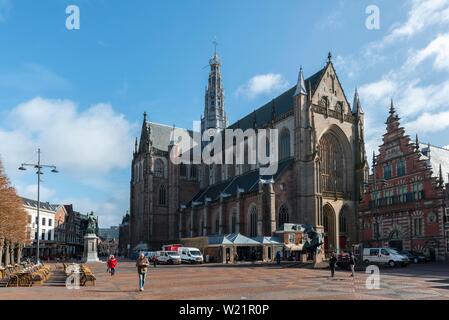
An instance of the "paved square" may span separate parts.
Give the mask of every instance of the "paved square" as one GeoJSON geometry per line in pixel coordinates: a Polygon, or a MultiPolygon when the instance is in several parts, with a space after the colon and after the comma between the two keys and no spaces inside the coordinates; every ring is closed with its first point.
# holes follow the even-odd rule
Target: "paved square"
{"type": "MultiPolygon", "coordinates": [[[[412,265],[406,268],[381,269],[380,290],[367,290],[365,283],[368,275],[363,272],[357,272],[355,278],[350,277],[348,271],[337,271],[334,279],[329,278],[329,270],[317,270],[306,267],[266,265],[199,265],[161,266],[149,269],[145,292],[138,292],[138,278],[134,262],[119,262],[116,275],[112,278],[106,271],[106,266],[103,262],[89,265],[97,278],[96,287],[83,287],[79,290],[69,290],[61,285],[49,283],[43,286],[35,286],[31,288],[0,288],[0,300],[11,299],[84,299],[92,300],[127,299],[133,300],[146,299],[265,299],[325,299],[329,300],[392,299],[449,299],[449,264],[428,264],[412,265]]],[[[62,268],[60,264],[52,266],[60,271],[62,268]]]]}

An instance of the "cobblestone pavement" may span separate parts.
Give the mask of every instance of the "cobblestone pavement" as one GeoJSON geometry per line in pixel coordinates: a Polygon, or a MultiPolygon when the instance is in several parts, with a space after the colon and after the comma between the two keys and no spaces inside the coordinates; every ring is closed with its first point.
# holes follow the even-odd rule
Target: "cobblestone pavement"
{"type": "Polygon", "coordinates": [[[97,278],[96,287],[83,287],[78,290],[69,290],[63,286],[36,286],[29,288],[0,288],[0,300],[11,299],[86,299],[90,300],[115,299],[235,299],[325,299],[329,300],[392,299],[449,299],[449,264],[428,264],[412,265],[406,268],[381,269],[380,290],[367,290],[365,284],[368,275],[363,272],[357,272],[355,278],[350,277],[348,271],[337,271],[335,279],[330,278],[328,270],[311,269],[306,267],[280,267],[273,265],[248,265],[226,266],[221,265],[175,266],[161,266],[149,269],[145,292],[137,292],[138,278],[133,262],[120,262],[115,276],[113,277],[106,273],[106,266],[103,262],[89,265],[97,278]]]}

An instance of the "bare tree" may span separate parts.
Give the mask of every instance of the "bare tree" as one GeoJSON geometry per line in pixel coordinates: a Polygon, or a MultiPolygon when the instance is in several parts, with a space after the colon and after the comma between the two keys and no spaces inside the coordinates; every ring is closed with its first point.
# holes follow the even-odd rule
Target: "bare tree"
{"type": "Polygon", "coordinates": [[[3,260],[7,263],[20,262],[21,250],[27,241],[26,232],[26,217],[27,215],[21,199],[17,194],[16,190],[12,187],[9,180],[5,174],[0,160],[0,266],[3,260]],[[10,261],[12,257],[15,261],[10,261]]]}

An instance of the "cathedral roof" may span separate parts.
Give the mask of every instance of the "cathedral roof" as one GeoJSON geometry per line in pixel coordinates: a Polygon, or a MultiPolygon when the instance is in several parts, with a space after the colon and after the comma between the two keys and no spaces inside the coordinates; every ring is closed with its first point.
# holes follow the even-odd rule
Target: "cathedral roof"
{"type": "MultiPolygon", "coordinates": [[[[260,176],[259,169],[249,171],[243,174],[207,187],[199,191],[188,204],[187,207],[191,206],[192,202],[204,203],[206,198],[208,198],[212,201],[219,200],[221,193],[224,193],[231,196],[235,196],[240,188],[244,193],[255,191],[259,189],[258,183],[260,179],[271,179],[271,176],[268,177],[260,176]]],[[[293,162],[293,158],[280,161],[277,172],[273,177],[275,182],[293,162]]]]}
{"type": "MultiPolygon", "coordinates": [[[[162,151],[167,151],[171,141],[171,138],[173,130],[173,126],[169,126],[152,122],[149,125],[151,129],[151,140],[154,148],[158,149],[162,151]]],[[[189,133],[192,137],[192,131],[184,129],[189,133]]],[[[182,128],[178,128],[176,129],[180,129],[182,128]]]]}
{"type": "Polygon", "coordinates": [[[426,147],[421,148],[421,155],[422,153],[421,159],[426,160],[428,164],[431,168],[433,172],[432,176],[439,178],[440,165],[441,165],[442,177],[445,182],[449,184],[449,176],[448,178],[449,170],[449,150],[444,148],[438,147],[428,144],[427,143],[426,147]]]}
{"type": "MultiPolygon", "coordinates": [[[[292,110],[294,106],[294,97],[297,86],[296,84],[295,86],[289,89],[271,101],[247,115],[228,127],[228,128],[233,129],[239,128],[243,130],[253,128],[254,122],[254,116],[257,120],[257,127],[263,127],[271,123],[273,116],[273,106],[274,108],[274,114],[278,117],[292,110]]],[[[305,80],[305,86],[308,91],[309,87],[312,91],[311,96],[315,92],[323,74],[327,67],[323,68],[305,80]]]]}

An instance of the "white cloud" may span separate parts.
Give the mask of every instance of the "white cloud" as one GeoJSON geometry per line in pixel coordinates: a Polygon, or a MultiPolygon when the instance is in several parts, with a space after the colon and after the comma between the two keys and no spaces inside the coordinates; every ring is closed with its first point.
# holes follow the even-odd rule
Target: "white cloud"
{"type": "Polygon", "coordinates": [[[411,55],[408,60],[405,66],[408,68],[414,68],[426,60],[433,57],[434,58],[433,65],[434,70],[444,70],[449,71],[449,33],[447,34],[440,34],[424,48],[411,55]]]}
{"type": "Polygon", "coordinates": [[[449,23],[449,0],[413,0],[411,9],[408,13],[408,17],[405,22],[397,25],[385,36],[381,44],[390,44],[397,40],[410,38],[430,27],[436,25],[443,26],[449,23]]]}
{"type": "Polygon", "coordinates": [[[122,114],[117,114],[110,104],[96,104],[81,112],[75,102],[68,100],[51,100],[38,97],[17,106],[7,116],[7,125],[11,130],[0,129],[0,150],[6,167],[11,166],[15,168],[21,163],[30,159],[34,159],[36,149],[41,146],[44,156],[44,160],[55,164],[62,170],[88,176],[104,173],[116,168],[125,168],[129,166],[133,142],[132,135],[133,125],[128,122],[122,114]]]}
{"type": "MultiPolygon", "coordinates": [[[[24,187],[20,186],[16,186],[17,191],[20,196],[32,199],[37,199],[37,184],[31,184],[33,185],[28,185],[24,187]]],[[[41,201],[46,202],[51,202],[52,197],[56,194],[56,190],[47,188],[41,185],[40,188],[40,197],[41,201]]]]}
{"type": "Polygon", "coordinates": [[[275,93],[287,88],[289,85],[288,81],[280,74],[268,73],[254,76],[245,84],[239,87],[236,93],[237,96],[243,96],[252,99],[260,95],[267,95],[275,93]]]}
{"type": "Polygon", "coordinates": [[[360,87],[359,92],[365,101],[377,101],[375,102],[381,101],[385,102],[390,100],[390,97],[394,94],[397,89],[397,83],[391,79],[385,78],[378,81],[372,83],[366,84],[360,87]]]}
{"type": "Polygon", "coordinates": [[[421,115],[413,121],[405,124],[406,129],[411,131],[418,132],[437,132],[445,129],[449,127],[449,111],[443,111],[445,112],[435,113],[431,114],[426,112],[421,115]]]}

